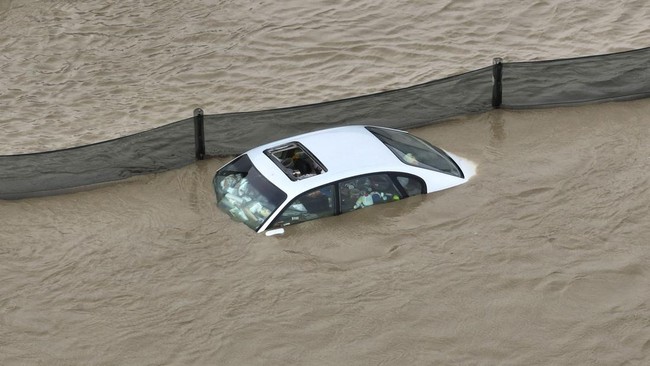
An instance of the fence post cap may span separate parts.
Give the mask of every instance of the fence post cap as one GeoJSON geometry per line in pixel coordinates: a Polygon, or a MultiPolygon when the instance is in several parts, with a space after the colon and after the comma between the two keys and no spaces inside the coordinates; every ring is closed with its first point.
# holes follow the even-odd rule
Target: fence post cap
{"type": "Polygon", "coordinates": [[[495,57],[497,58],[493,58],[493,64],[498,64],[502,63],[503,59],[499,57],[495,57]]]}
{"type": "Polygon", "coordinates": [[[201,115],[203,115],[204,114],[202,109],[200,108],[195,108],[193,112],[194,116],[201,115]]]}

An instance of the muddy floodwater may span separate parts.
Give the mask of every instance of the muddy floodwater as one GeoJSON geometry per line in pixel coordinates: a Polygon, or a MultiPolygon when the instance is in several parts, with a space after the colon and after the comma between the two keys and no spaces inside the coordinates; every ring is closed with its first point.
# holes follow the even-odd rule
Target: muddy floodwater
{"type": "Polygon", "coordinates": [[[497,111],[411,131],[478,164],[478,174],[469,183],[453,189],[289,227],[285,235],[268,238],[231,219],[215,207],[210,178],[225,159],[213,159],[175,171],[132,179],[124,182],[74,194],[1,203],[3,219],[0,277],[2,364],[38,364],[42,359],[63,364],[623,364],[645,364],[650,351],[649,206],[650,135],[648,125],[650,102],[640,101],[527,112],[497,111]]]}
{"type": "MultiPolygon", "coordinates": [[[[213,158],[165,173],[141,176],[69,194],[0,202],[0,365],[648,365],[650,359],[650,99],[562,108],[519,111],[498,110],[409,131],[478,165],[478,175],[459,187],[289,227],[283,236],[265,237],[234,221],[216,208],[211,182],[214,173],[229,157],[213,158]]],[[[416,2],[335,1],[312,6],[301,1],[276,2],[176,1],[129,1],[118,4],[0,0],[0,102],[0,141],[3,154],[50,149],[95,142],[189,117],[197,105],[212,113],[269,108],[335,99],[403,86],[489,65],[492,57],[508,55],[507,60],[547,59],[618,51],[650,45],[650,6],[644,1],[624,1],[605,7],[597,1],[452,1],[423,4],[416,2]]]]}

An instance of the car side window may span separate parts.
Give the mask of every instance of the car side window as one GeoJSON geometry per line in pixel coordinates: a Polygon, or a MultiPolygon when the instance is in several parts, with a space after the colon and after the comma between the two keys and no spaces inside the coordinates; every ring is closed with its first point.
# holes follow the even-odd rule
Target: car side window
{"type": "Polygon", "coordinates": [[[396,188],[388,174],[372,174],[345,180],[339,183],[340,203],[340,208],[342,213],[378,204],[394,201],[403,198],[398,189],[396,188]]]}
{"type": "Polygon", "coordinates": [[[292,201],[276,219],[272,227],[276,228],[311,220],[334,215],[335,214],[334,197],[334,185],[329,185],[306,192],[292,201]]]}
{"type": "Polygon", "coordinates": [[[424,193],[424,188],[423,184],[421,180],[413,176],[397,176],[397,180],[408,196],[413,196],[418,195],[424,193]]]}

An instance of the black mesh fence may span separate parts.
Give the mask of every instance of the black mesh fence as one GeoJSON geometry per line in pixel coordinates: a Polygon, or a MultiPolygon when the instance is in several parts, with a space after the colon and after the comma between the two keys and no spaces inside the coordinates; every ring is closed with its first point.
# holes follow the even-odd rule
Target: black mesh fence
{"type": "Polygon", "coordinates": [[[135,175],[159,172],[181,167],[194,161],[195,142],[192,118],[165,125],[165,126],[129,136],[94,144],[72,148],[41,153],[0,156],[0,199],[11,199],[58,193],[72,188],[127,178],[135,175]]]}
{"type": "Polygon", "coordinates": [[[650,47],[638,50],[604,55],[549,61],[509,63],[499,63],[474,71],[406,88],[358,97],[303,106],[263,111],[196,116],[147,131],[121,138],[84,146],[41,153],[0,156],[0,199],[12,199],[63,192],[77,187],[118,180],[137,175],[164,171],[184,166],[204,155],[235,155],[260,144],[299,133],[348,124],[367,124],[405,129],[440,122],[455,116],[485,112],[495,107],[506,108],[533,108],[641,98],[650,96],[650,47]],[[204,128],[195,129],[198,124],[204,128]]]}
{"type": "Polygon", "coordinates": [[[650,48],[605,55],[549,61],[508,63],[503,64],[503,108],[523,108],[582,104],[586,103],[644,98],[650,96],[650,48]]]}
{"type": "Polygon", "coordinates": [[[398,128],[411,128],[421,126],[464,114],[484,112],[491,109],[491,85],[492,69],[489,67],[460,75],[402,89],[348,99],[310,105],[265,111],[214,115],[205,115],[206,150],[208,154],[216,155],[240,153],[260,144],[299,133],[348,124],[368,124],[398,128]]]}

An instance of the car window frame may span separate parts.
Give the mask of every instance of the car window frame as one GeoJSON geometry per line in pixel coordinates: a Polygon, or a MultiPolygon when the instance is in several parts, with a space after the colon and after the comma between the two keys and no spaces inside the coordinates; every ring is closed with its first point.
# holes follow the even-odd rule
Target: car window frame
{"type": "MultiPolygon", "coordinates": [[[[291,206],[295,204],[295,202],[299,200],[309,193],[315,191],[320,190],[326,187],[332,186],[332,204],[333,214],[326,216],[322,216],[315,218],[315,219],[319,219],[327,217],[336,216],[340,214],[338,202],[338,191],[337,186],[335,182],[324,184],[314,188],[309,189],[297,195],[290,201],[284,205],[284,206],[267,226],[267,230],[270,229],[280,228],[288,226],[295,225],[290,222],[280,226],[276,226],[280,219],[291,206]]],[[[303,223],[309,221],[313,221],[314,219],[310,220],[299,221],[294,224],[303,223]]]]}
{"type": "Polygon", "coordinates": [[[417,180],[421,187],[421,191],[418,195],[427,194],[428,191],[426,183],[424,179],[416,175],[410,173],[394,172],[391,177],[395,183],[398,189],[403,193],[405,198],[409,197],[413,197],[417,195],[410,195],[398,180],[398,177],[402,177],[417,180]]]}
{"type": "MultiPolygon", "coordinates": [[[[280,211],[275,216],[268,225],[265,230],[280,228],[295,225],[290,223],[276,227],[278,221],[287,210],[301,197],[310,192],[332,185],[333,191],[333,204],[334,214],[330,216],[319,217],[318,219],[334,216],[338,216],[352,211],[341,212],[341,197],[339,187],[340,183],[352,179],[357,179],[366,176],[384,174],[388,175],[391,181],[402,197],[401,199],[415,196],[417,195],[410,195],[398,180],[397,177],[404,177],[410,179],[414,179],[421,185],[421,195],[428,193],[426,182],[422,177],[414,174],[401,171],[378,171],[380,172],[365,173],[344,178],[315,187],[300,193],[294,197],[291,201],[284,205],[280,211]]],[[[301,221],[296,223],[297,224],[314,220],[301,221]]]]}
{"type": "Polygon", "coordinates": [[[364,177],[379,176],[386,176],[392,184],[394,188],[401,197],[398,199],[403,199],[409,197],[406,191],[402,188],[396,177],[393,173],[395,172],[380,171],[353,176],[338,180],[335,184],[337,189],[338,193],[337,197],[339,205],[339,210],[338,214],[341,214],[354,211],[355,209],[350,210],[342,211],[342,196],[340,191],[340,187],[343,182],[353,180],[363,179],[364,177]]]}

